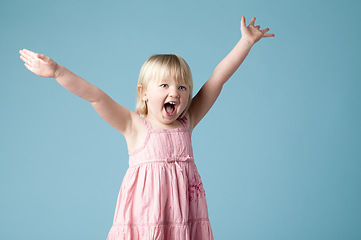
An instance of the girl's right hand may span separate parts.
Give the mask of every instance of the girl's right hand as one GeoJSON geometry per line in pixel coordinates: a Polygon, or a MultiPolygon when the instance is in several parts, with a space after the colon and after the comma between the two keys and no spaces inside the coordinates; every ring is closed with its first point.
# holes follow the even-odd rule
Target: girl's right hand
{"type": "Polygon", "coordinates": [[[37,75],[41,77],[54,78],[56,77],[57,71],[59,69],[59,65],[54,61],[50,58],[46,56],[41,54],[35,53],[26,49],[24,49],[19,51],[20,55],[21,54],[20,58],[25,62],[25,67],[32,72],[37,75]]]}

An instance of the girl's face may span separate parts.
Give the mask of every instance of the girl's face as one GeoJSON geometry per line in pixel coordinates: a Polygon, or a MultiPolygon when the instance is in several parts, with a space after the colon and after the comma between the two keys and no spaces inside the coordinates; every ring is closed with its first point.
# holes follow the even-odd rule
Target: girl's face
{"type": "Polygon", "coordinates": [[[163,80],[159,82],[157,81],[152,81],[148,84],[147,88],[144,93],[143,100],[147,102],[148,114],[147,114],[150,118],[154,118],[160,122],[164,124],[170,124],[177,120],[179,116],[183,113],[188,104],[190,94],[188,85],[175,82],[172,77],[168,77],[163,80]]]}

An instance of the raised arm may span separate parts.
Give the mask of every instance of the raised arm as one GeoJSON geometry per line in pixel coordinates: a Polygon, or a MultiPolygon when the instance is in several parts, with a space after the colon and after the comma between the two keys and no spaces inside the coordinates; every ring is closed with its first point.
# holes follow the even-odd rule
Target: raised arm
{"type": "Polygon", "coordinates": [[[117,103],[101,90],[56,62],[47,56],[24,49],[19,51],[21,55],[20,57],[24,62],[26,68],[37,75],[42,77],[53,78],[66,89],[79,97],[91,103],[98,114],[110,125],[125,135],[130,128],[132,113],[131,111],[117,103]]]}
{"type": "Polygon", "coordinates": [[[213,105],[220,93],[223,86],[239,67],[246,57],[254,44],[264,37],[274,37],[274,34],[268,34],[269,28],[260,30],[260,26],[254,26],[256,18],[255,17],[250,21],[249,26],[246,26],[245,19],[242,15],[241,26],[241,31],[242,37],[231,51],[216,67],[208,81],[203,86],[193,99],[188,112],[190,120],[190,128],[193,129],[206,114],[213,105]]]}

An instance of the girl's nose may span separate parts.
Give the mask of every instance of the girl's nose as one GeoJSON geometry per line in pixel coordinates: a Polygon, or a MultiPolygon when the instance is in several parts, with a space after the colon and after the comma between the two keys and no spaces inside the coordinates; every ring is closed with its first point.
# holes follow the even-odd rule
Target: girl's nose
{"type": "Polygon", "coordinates": [[[172,97],[178,98],[179,96],[178,89],[176,88],[170,88],[169,96],[172,97]]]}

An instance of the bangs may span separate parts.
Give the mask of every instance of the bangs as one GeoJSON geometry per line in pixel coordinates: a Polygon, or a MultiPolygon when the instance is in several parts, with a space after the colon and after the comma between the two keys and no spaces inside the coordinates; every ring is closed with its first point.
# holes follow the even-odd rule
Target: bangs
{"type": "Polygon", "coordinates": [[[189,67],[179,56],[173,54],[169,55],[165,54],[163,55],[156,55],[156,59],[154,59],[153,66],[149,68],[150,79],[157,80],[155,81],[160,82],[169,77],[173,78],[176,83],[182,84],[186,84],[190,86],[192,85],[192,78],[189,67]]]}

